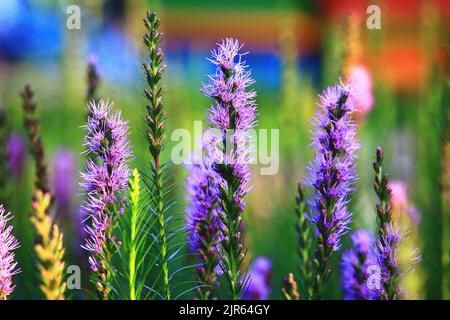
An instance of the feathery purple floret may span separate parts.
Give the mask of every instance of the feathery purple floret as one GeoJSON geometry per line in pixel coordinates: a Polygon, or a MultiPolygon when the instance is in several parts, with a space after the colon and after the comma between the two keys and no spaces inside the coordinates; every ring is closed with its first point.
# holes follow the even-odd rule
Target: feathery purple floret
{"type": "Polygon", "coordinates": [[[308,201],[312,209],[310,220],[315,226],[321,250],[337,251],[341,244],[341,238],[348,230],[348,225],[351,220],[351,213],[347,210],[348,197],[356,180],[355,167],[355,161],[356,153],[359,149],[359,145],[356,140],[356,129],[350,115],[355,111],[355,105],[354,88],[350,82],[346,83],[341,82],[338,86],[328,87],[320,97],[319,109],[314,118],[314,126],[312,146],[316,149],[314,162],[309,164],[308,168],[309,172],[307,183],[313,187],[315,191],[308,201]]]}
{"type": "Polygon", "coordinates": [[[131,155],[130,146],[128,140],[128,124],[121,119],[121,112],[112,110],[113,104],[100,100],[97,104],[90,102],[90,115],[86,128],[87,132],[83,142],[88,149],[86,152],[92,156],[87,160],[86,171],[81,174],[83,181],[80,185],[89,197],[82,208],[91,220],[91,226],[85,227],[88,235],[84,248],[92,253],[89,262],[93,271],[97,272],[99,268],[97,256],[102,255],[107,241],[109,241],[111,223],[113,216],[108,210],[118,200],[118,195],[126,189],[130,172],[127,162],[131,155]]]}
{"type": "Polygon", "coordinates": [[[353,246],[354,247],[343,253],[341,262],[342,280],[342,287],[345,295],[344,299],[355,300],[367,300],[376,298],[376,295],[374,291],[369,289],[368,282],[370,274],[370,267],[377,266],[377,263],[375,255],[373,251],[375,240],[372,234],[365,230],[358,230],[350,236],[353,246]]]}
{"type": "Polygon", "coordinates": [[[270,285],[271,281],[271,275],[272,267],[271,262],[268,258],[264,257],[258,257],[253,263],[251,269],[249,273],[249,282],[248,286],[245,291],[244,298],[246,300],[267,300],[269,297],[271,289],[270,285]]]}
{"type": "Polygon", "coordinates": [[[20,271],[17,267],[17,263],[14,261],[15,256],[13,251],[19,247],[19,243],[15,237],[12,234],[13,227],[6,224],[11,218],[11,213],[5,213],[4,206],[0,204],[0,300],[6,300],[8,296],[12,293],[15,287],[12,281],[12,277],[20,271]]]}

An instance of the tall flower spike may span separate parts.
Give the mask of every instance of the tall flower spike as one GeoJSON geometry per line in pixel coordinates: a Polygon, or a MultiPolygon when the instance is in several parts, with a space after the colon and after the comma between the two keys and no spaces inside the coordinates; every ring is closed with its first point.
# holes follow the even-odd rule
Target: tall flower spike
{"type": "Polygon", "coordinates": [[[204,95],[214,100],[207,112],[208,119],[211,127],[219,131],[219,137],[212,138],[211,143],[215,149],[212,167],[219,176],[220,196],[219,204],[220,212],[219,216],[223,224],[222,230],[223,238],[222,244],[223,252],[223,270],[230,287],[232,299],[240,299],[242,289],[247,280],[242,277],[241,267],[246,253],[241,227],[243,216],[243,212],[246,206],[245,197],[249,190],[249,182],[251,178],[251,171],[248,165],[250,158],[251,151],[248,131],[254,128],[256,124],[256,113],[255,92],[247,88],[254,83],[240,52],[242,46],[236,39],[225,39],[212,54],[211,62],[216,66],[215,74],[209,76],[209,81],[201,88],[204,95]]]}
{"type": "Polygon", "coordinates": [[[199,286],[197,290],[197,298],[204,300],[212,299],[218,286],[217,275],[216,271],[219,267],[219,254],[217,251],[220,244],[220,221],[217,210],[219,193],[219,187],[217,183],[217,174],[205,163],[189,165],[189,172],[186,189],[188,194],[188,205],[185,211],[186,215],[186,224],[188,233],[187,238],[190,251],[198,255],[199,265],[196,270],[196,275],[199,286]]]}
{"type": "Polygon", "coordinates": [[[168,204],[166,199],[167,189],[164,183],[166,176],[166,166],[162,165],[161,160],[161,153],[166,143],[165,126],[166,114],[163,109],[163,101],[165,89],[160,82],[166,67],[162,50],[159,46],[162,39],[163,35],[159,30],[160,21],[155,12],[148,11],[147,16],[144,22],[147,32],[144,36],[144,43],[148,49],[150,61],[150,63],[143,63],[143,66],[148,86],[144,92],[148,102],[146,106],[147,112],[146,118],[147,128],[146,134],[149,146],[149,150],[153,160],[151,170],[152,195],[153,199],[154,209],[157,221],[157,227],[158,251],[157,255],[161,266],[162,274],[162,284],[163,290],[162,295],[165,300],[171,300],[169,264],[169,250],[168,239],[170,232],[168,224],[167,209],[168,204]]]}
{"type": "Polygon", "coordinates": [[[112,111],[113,104],[100,100],[97,104],[90,102],[90,111],[91,115],[88,119],[84,143],[87,148],[86,153],[91,156],[87,161],[85,172],[81,173],[82,180],[81,187],[87,195],[87,199],[83,205],[83,209],[90,219],[90,225],[85,227],[88,237],[83,247],[90,252],[89,263],[92,270],[98,277],[96,285],[100,298],[108,299],[110,295],[112,276],[109,264],[114,253],[114,246],[112,236],[115,215],[113,210],[121,208],[121,199],[120,194],[127,189],[128,179],[130,172],[127,162],[131,155],[130,146],[128,140],[128,123],[122,120],[120,111],[112,111]]]}
{"type": "Polygon", "coordinates": [[[331,254],[340,248],[342,236],[346,234],[351,220],[351,214],[347,208],[352,187],[356,180],[355,169],[355,162],[356,152],[359,148],[355,135],[355,126],[352,121],[351,116],[355,109],[354,87],[350,82],[346,83],[341,82],[337,85],[326,89],[320,97],[319,108],[313,120],[314,129],[312,146],[316,149],[314,162],[308,165],[308,173],[307,184],[314,188],[314,193],[309,199],[308,203],[311,209],[310,221],[314,224],[317,241],[314,264],[316,274],[314,284],[314,298],[320,298],[322,286],[327,282],[331,272],[329,265],[331,254]]]}
{"type": "Polygon", "coordinates": [[[16,238],[12,235],[13,227],[6,225],[11,218],[11,213],[5,213],[4,206],[0,204],[0,300],[6,300],[13,291],[15,287],[12,280],[13,276],[20,272],[15,261],[15,256],[14,251],[19,247],[19,243],[16,238]]]}
{"type": "Polygon", "coordinates": [[[404,235],[394,223],[392,216],[391,200],[392,192],[389,186],[389,176],[383,173],[383,169],[382,165],[383,159],[383,151],[381,147],[378,147],[376,153],[376,160],[374,161],[373,166],[375,172],[374,189],[379,199],[379,203],[376,206],[378,229],[378,234],[376,246],[376,254],[377,262],[380,268],[381,286],[379,297],[382,299],[392,300],[401,298],[402,294],[402,289],[399,284],[401,276],[421,260],[417,250],[411,253],[410,261],[405,269],[400,265],[398,257],[398,252],[401,241],[404,235]]]}
{"type": "Polygon", "coordinates": [[[27,131],[30,143],[31,152],[34,159],[36,170],[36,177],[35,186],[36,190],[40,190],[45,193],[49,192],[47,167],[45,161],[45,157],[42,140],[39,131],[39,120],[35,113],[36,111],[36,104],[33,100],[34,93],[32,90],[30,85],[26,85],[21,95],[22,101],[22,107],[24,111],[24,124],[27,131]]]}
{"type": "Polygon", "coordinates": [[[341,262],[342,278],[342,286],[346,300],[370,300],[376,298],[375,292],[370,289],[371,287],[368,282],[373,270],[374,270],[378,267],[375,256],[373,251],[375,240],[372,234],[365,230],[358,230],[350,236],[353,246],[354,247],[343,253],[341,262]]]}
{"type": "Polygon", "coordinates": [[[33,203],[33,210],[30,219],[35,229],[40,240],[35,246],[35,250],[39,261],[38,266],[41,282],[40,288],[46,300],[65,300],[64,294],[66,289],[66,282],[64,281],[65,263],[63,259],[65,252],[63,244],[63,235],[58,226],[52,222],[52,218],[47,214],[50,207],[51,198],[50,194],[43,194],[39,189],[35,195],[33,203]]]}

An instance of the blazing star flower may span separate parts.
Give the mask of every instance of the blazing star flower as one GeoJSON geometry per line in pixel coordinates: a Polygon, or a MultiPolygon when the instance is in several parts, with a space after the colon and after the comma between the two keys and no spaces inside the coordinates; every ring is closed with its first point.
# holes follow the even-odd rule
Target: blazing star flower
{"type": "Polygon", "coordinates": [[[271,268],[272,269],[270,260],[265,257],[258,257],[253,263],[250,271],[248,276],[250,277],[248,286],[245,291],[244,298],[246,300],[268,300],[270,293],[271,268]]]}
{"type": "Polygon", "coordinates": [[[322,249],[337,251],[340,246],[342,236],[347,233],[349,224],[351,220],[351,214],[347,208],[349,194],[353,190],[352,185],[356,182],[355,167],[356,152],[360,149],[356,139],[355,127],[350,116],[354,111],[354,90],[351,83],[341,83],[339,85],[327,88],[320,98],[319,108],[314,119],[313,145],[316,150],[314,162],[308,165],[309,175],[306,183],[315,189],[314,195],[308,199],[309,205],[313,208],[310,220],[316,227],[316,232],[322,249]]]}
{"type": "MultiPolygon", "coordinates": [[[[111,110],[114,104],[100,100],[98,104],[90,103],[90,115],[86,128],[87,132],[84,141],[87,148],[87,153],[91,155],[87,162],[86,171],[81,174],[83,181],[80,185],[87,195],[87,200],[83,206],[85,212],[91,220],[91,225],[85,228],[88,236],[84,248],[92,254],[88,260],[93,271],[99,273],[101,279],[107,277],[105,268],[106,250],[111,241],[112,221],[114,216],[110,211],[111,207],[119,200],[118,195],[126,189],[130,172],[127,162],[131,155],[130,146],[128,140],[128,124],[122,120],[120,112],[111,110]]],[[[106,298],[108,291],[102,292],[106,298]]],[[[97,287],[102,286],[98,282],[97,287]]]]}
{"type": "Polygon", "coordinates": [[[246,89],[255,82],[242,59],[243,54],[238,53],[242,47],[236,39],[226,39],[219,45],[218,49],[212,51],[212,59],[208,59],[216,66],[216,72],[209,77],[209,82],[203,86],[201,90],[204,95],[214,99],[215,103],[211,105],[207,112],[208,121],[212,128],[218,129],[222,133],[221,139],[216,139],[217,145],[227,140],[227,130],[233,130],[228,137],[233,148],[226,153],[219,150],[216,144],[216,152],[209,152],[217,155],[213,167],[222,176],[226,175],[224,170],[230,171],[230,173],[238,182],[239,187],[234,196],[234,200],[239,203],[241,212],[245,207],[245,202],[243,198],[248,191],[248,185],[251,175],[248,163],[250,159],[251,147],[248,142],[250,138],[247,131],[256,127],[256,105],[255,101],[256,93],[252,90],[246,89]]]}
{"type": "MultiPolygon", "coordinates": [[[[318,272],[317,281],[326,282],[331,270],[327,267],[331,253],[340,249],[342,236],[348,232],[348,226],[351,220],[351,213],[346,209],[352,187],[356,180],[355,167],[355,158],[359,145],[356,140],[356,131],[350,115],[355,111],[355,103],[354,88],[351,82],[345,83],[341,81],[339,85],[327,88],[320,97],[319,108],[314,119],[313,141],[311,145],[316,149],[314,162],[308,165],[308,174],[306,183],[314,188],[314,193],[308,200],[309,205],[312,209],[309,219],[314,226],[318,244],[316,252],[317,262],[316,267],[318,272]]],[[[318,284],[315,291],[320,290],[320,284],[318,284]]],[[[320,292],[315,292],[317,299],[320,292]]]]}
{"type": "Polygon", "coordinates": [[[342,272],[342,285],[345,295],[345,300],[365,300],[374,299],[376,295],[373,289],[368,286],[370,267],[377,266],[376,258],[373,252],[373,248],[375,243],[375,239],[371,233],[365,230],[358,230],[350,236],[353,246],[353,247],[342,254],[341,268],[342,272]]]}
{"type": "MultiPolygon", "coordinates": [[[[403,293],[403,290],[400,285],[401,276],[413,268],[421,259],[418,248],[410,253],[409,261],[406,266],[401,266],[398,258],[398,254],[404,235],[393,220],[392,211],[392,206],[390,201],[393,197],[388,175],[383,173],[383,149],[378,147],[376,153],[376,159],[373,164],[375,174],[374,189],[380,201],[376,206],[378,226],[378,234],[375,251],[377,262],[380,268],[381,286],[379,297],[381,299],[394,300],[400,298],[403,293]]],[[[403,202],[404,199],[397,199],[397,201],[403,202]]]]}
{"type": "Polygon", "coordinates": [[[251,138],[248,131],[256,126],[256,113],[255,92],[247,88],[254,83],[239,51],[243,46],[235,39],[225,39],[212,54],[211,62],[216,66],[215,73],[209,77],[208,83],[203,86],[201,92],[214,100],[207,112],[208,121],[212,129],[219,131],[219,136],[215,137],[205,144],[216,151],[210,151],[211,156],[212,168],[217,174],[221,192],[219,202],[221,210],[220,217],[223,223],[222,231],[224,235],[222,243],[224,250],[224,271],[230,272],[229,282],[231,289],[231,295],[233,299],[239,299],[242,286],[239,266],[242,262],[245,255],[242,236],[240,228],[242,221],[242,212],[246,206],[245,196],[249,190],[249,183],[251,176],[251,171],[248,165],[251,159],[251,138]],[[233,260],[234,266],[230,265],[233,260]]]}
{"type": "Polygon", "coordinates": [[[0,300],[6,300],[8,296],[12,293],[15,287],[12,281],[12,277],[16,274],[20,272],[14,259],[14,251],[19,247],[19,243],[17,240],[12,234],[13,227],[6,224],[11,218],[11,213],[5,213],[3,206],[4,205],[0,205],[0,300]]]}
{"type": "Polygon", "coordinates": [[[359,111],[359,115],[364,116],[368,114],[371,110],[373,106],[374,102],[374,98],[372,90],[372,79],[371,75],[369,71],[365,66],[361,65],[353,65],[350,69],[349,76],[352,80],[352,82],[355,86],[356,95],[357,99],[356,106],[356,110],[359,111]]]}
{"type": "Polygon", "coordinates": [[[24,138],[20,135],[16,133],[11,133],[9,137],[8,146],[8,154],[9,170],[12,177],[16,180],[20,180],[23,172],[24,165],[26,153],[26,144],[24,138]]]}

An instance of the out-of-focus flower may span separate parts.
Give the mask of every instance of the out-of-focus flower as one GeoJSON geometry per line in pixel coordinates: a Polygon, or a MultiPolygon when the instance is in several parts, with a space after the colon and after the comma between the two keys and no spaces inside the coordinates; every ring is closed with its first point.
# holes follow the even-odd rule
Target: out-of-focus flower
{"type": "Polygon", "coordinates": [[[76,158],[73,152],[69,150],[65,149],[61,149],[56,153],[54,163],[54,169],[53,186],[54,198],[59,210],[62,214],[69,214],[72,212],[66,212],[71,210],[71,205],[74,193],[75,185],[76,187],[75,175],[77,172],[76,158]]]}
{"type": "Polygon", "coordinates": [[[407,208],[408,204],[407,185],[403,182],[398,180],[394,180],[389,182],[388,187],[390,188],[391,192],[391,204],[393,208],[393,210],[404,210],[407,208]]]}
{"type": "Polygon", "coordinates": [[[12,132],[9,137],[8,146],[8,154],[9,170],[13,179],[18,180],[22,177],[23,172],[26,153],[26,145],[25,140],[22,135],[12,132]]]}
{"type": "Polygon", "coordinates": [[[89,102],[93,100],[97,101],[98,100],[97,95],[97,88],[100,82],[100,74],[98,68],[98,59],[96,55],[92,54],[88,56],[87,65],[87,86],[86,101],[89,102]]]}
{"type": "Polygon", "coordinates": [[[349,75],[355,88],[355,93],[356,101],[355,106],[358,113],[354,114],[358,117],[365,117],[371,110],[373,106],[374,102],[373,90],[372,77],[369,71],[365,66],[361,65],[354,65],[349,68],[349,75]]]}
{"type": "Polygon", "coordinates": [[[398,180],[394,180],[389,182],[388,186],[390,189],[392,195],[390,201],[392,209],[394,216],[398,216],[399,220],[402,220],[400,216],[405,215],[405,213],[415,229],[419,227],[421,219],[421,213],[409,200],[407,184],[405,182],[398,180]]]}
{"type": "Polygon", "coordinates": [[[5,213],[4,206],[0,204],[0,300],[6,300],[9,295],[13,292],[15,286],[12,281],[12,277],[16,274],[20,272],[15,261],[15,256],[14,251],[19,247],[19,243],[16,238],[12,235],[13,227],[6,225],[11,218],[11,213],[5,213]]]}
{"type": "Polygon", "coordinates": [[[253,263],[248,275],[249,279],[249,283],[247,288],[245,290],[243,299],[247,300],[268,300],[271,290],[271,272],[272,268],[271,263],[269,259],[265,257],[258,257],[253,263]]]}

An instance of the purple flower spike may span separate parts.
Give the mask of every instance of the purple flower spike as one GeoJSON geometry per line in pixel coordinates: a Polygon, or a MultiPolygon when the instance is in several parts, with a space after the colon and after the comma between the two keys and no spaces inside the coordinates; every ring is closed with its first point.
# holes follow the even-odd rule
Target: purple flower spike
{"type": "Polygon", "coordinates": [[[345,295],[344,299],[351,300],[364,300],[375,299],[376,295],[375,291],[370,289],[370,285],[368,285],[368,281],[371,274],[371,268],[377,267],[377,261],[373,251],[375,240],[372,234],[365,230],[358,230],[350,236],[353,246],[353,248],[346,251],[342,256],[341,266],[342,274],[342,285],[345,295]]]}
{"type": "Polygon", "coordinates": [[[269,299],[271,288],[270,289],[272,267],[269,259],[265,257],[259,257],[255,259],[255,260],[249,273],[249,282],[248,286],[245,291],[244,298],[246,300],[265,300],[269,299]]]}
{"type": "Polygon", "coordinates": [[[109,284],[109,273],[105,266],[109,260],[110,248],[112,244],[112,221],[115,215],[110,211],[114,205],[121,201],[119,194],[126,190],[130,172],[127,162],[131,155],[130,146],[128,140],[128,123],[122,120],[120,112],[111,110],[114,104],[100,100],[97,104],[90,102],[90,115],[86,128],[87,132],[84,141],[87,148],[87,153],[91,156],[87,161],[85,172],[81,173],[83,181],[80,185],[87,195],[87,200],[83,206],[83,210],[91,221],[91,225],[85,227],[88,237],[83,247],[92,254],[89,261],[92,270],[98,274],[100,279],[103,283],[98,282],[97,287],[103,299],[107,299],[110,291],[109,284]]]}
{"type": "Polygon", "coordinates": [[[13,227],[6,225],[11,218],[11,213],[5,213],[3,206],[4,205],[0,205],[0,300],[6,300],[8,296],[12,293],[15,287],[12,281],[12,277],[21,271],[17,268],[17,264],[14,260],[15,256],[13,251],[19,247],[19,243],[15,237],[12,234],[13,227]]]}
{"type": "Polygon", "coordinates": [[[315,232],[317,237],[318,247],[316,251],[316,268],[317,273],[315,289],[315,298],[320,298],[320,286],[327,281],[331,271],[328,266],[329,259],[332,253],[340,248],[342,236],[348,232],[351,215],[347,207],[351,191],[356,180],[355,167],[356,152],[360,149],[356,139],[356,129],[350,115],[355,111],[355,103],[354,88],[350,82],[344,84],[341,80],[339,85],[327,88],[320,97],[319,108],[313,120],[314,129],[312,146],[316,149],[314,162],[308,165],[308,174],[306,183],[314,188],[314,194],[309,198],[308,203],[311,208],[310,220],[315,226],[315,232]]]}
{"type": "Polygon", "coordinates": [[[246,206],[245,197],[250,188],[251,171],[248,165],[252,151],[249,130],[255,128],[257,115],[255,99],[256,93],[248,87],[254,83],[248,68],[239,52],[242,46],[236,39],[225,39],[212,54],[211,62],[216,66],[214,74],[209,76],[209,81],[201,89],[204,95],[214,100],[207,112],[208,121],[212,129],[219,132],[219,136],[213,137],[203,145],[211,156],[211,167],[217,174],[220,193],[219,198],[219,215],[222,225],[223,240],[221,242],[223,249],[223,270],[227,275],[232,299],[240,299],[242,287],[240,267],[245,256],[245,250],[241,226],[242,222],[242,213],[246,206]]]}
{"type": "Polygon", "coordinates": [[[11,133],[9,137],[8,146],[8,156],[9,168],[11,175],[15,180],[19,180],[22,176],[23,172],[26,153],[26,144],[24,138],[20,135],[16,133],[11,133]]]}

